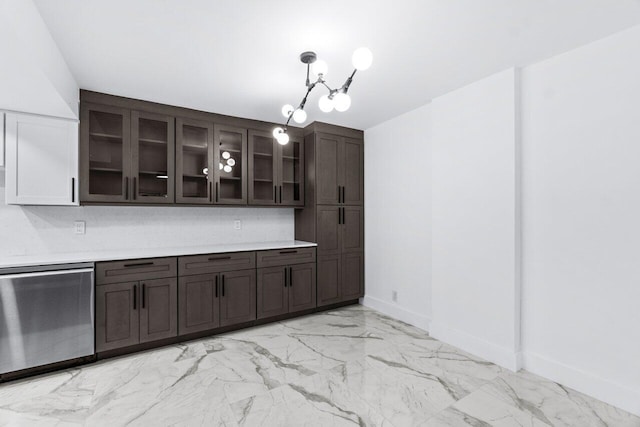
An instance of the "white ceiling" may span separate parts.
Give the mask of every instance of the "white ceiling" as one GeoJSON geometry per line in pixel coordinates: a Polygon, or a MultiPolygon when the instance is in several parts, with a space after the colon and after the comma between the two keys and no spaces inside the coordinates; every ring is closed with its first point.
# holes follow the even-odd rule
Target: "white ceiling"
{"type": "Polygon", "coordinates": [[[302,51],[313,50],[330,65],[327,80],[331,86],[340,86],[351,71],[351,52],[359,46],[368,46],[375,54],[371,69],[357,74],[351,87],[352,105],[348,112],[323,114],[316,106],[323,88],[315,89],[308,102],[309,119],[365,129],[423,104],[444,93],[509,67],[526,65],[571,49],[640,23],[640,0],[272,0],[34,0],[81,88],[266,121],[281,121],[280,108],[285,103],[298,104],[304,93],[305,66],[297,59],[302,51]]]}

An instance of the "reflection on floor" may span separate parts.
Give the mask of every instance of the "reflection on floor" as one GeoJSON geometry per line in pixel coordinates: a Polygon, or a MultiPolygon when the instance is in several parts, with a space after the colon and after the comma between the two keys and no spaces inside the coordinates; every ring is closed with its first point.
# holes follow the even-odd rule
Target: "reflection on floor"
{"type": "Polygon", "coordinates": [[[328,426],[350,425],[401,426],[640,426],[639,418],[572,390],[526,372],[514,374],[429,337],[425,332],[361,306],[340,309],[105,361],[31,379],[0,385],[0,425],[73,425],[108,426],[125,425],[328,426]]]}

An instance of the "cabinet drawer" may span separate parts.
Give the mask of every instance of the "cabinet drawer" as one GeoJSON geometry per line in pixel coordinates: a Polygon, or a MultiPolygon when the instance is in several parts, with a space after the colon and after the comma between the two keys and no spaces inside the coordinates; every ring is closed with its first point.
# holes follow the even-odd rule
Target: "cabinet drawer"
{"type": "Polygon", "coordinates": [[[188,256],[180,257],[178,261],[180,276],[202,274],[251,269],[255,268],[256,264],[255,252],[239,252],[235,253],[225,253],[202,255],[188,256]]]}
{"type": "Polygon", "coordinates": [[[105,262],[101,262],[97,263],[95,272],[97,285],[163,278],[177,277],[177,259],[173,257],[162,258],[144,259],[105,262]]]}
{"type": "Polygon", "coordinates": [[[261,251],[257,253],[257,268],[266,267],[288,265],[315,262],[316,260],[316,247],[308,247],[310,248],[286,249],[281,249],[265,251],[261,251]]]}

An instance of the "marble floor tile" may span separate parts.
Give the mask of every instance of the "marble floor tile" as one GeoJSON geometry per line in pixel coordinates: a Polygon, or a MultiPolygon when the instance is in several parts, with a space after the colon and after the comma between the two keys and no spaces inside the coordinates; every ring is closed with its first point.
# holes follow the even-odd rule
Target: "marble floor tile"
{"type": "Polygon", "coordinates": [[[0,426],[166,426],[332,426],[349,425],[372,426],[555,426],[601,427],[606,426],[640,427],[640,418],[527,372],[511,373],[454,347],[433,339],[424,331],[361,306],[356,305],[106,360],[76,368],[0,385],[0,426]]]}

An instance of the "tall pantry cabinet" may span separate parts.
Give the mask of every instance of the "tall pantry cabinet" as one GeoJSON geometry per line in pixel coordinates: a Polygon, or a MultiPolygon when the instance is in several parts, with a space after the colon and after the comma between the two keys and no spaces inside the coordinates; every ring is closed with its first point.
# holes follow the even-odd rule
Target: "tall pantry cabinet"
{"type": "Polygon", "coordinates": [[[304,209],[296,211],[296,239],[317,242],[317,301],[318,307],[357,299],[364,296],[364,144],[362,131],[315,122],[305,129],[305,141],[306,201],[304,209]]]}

